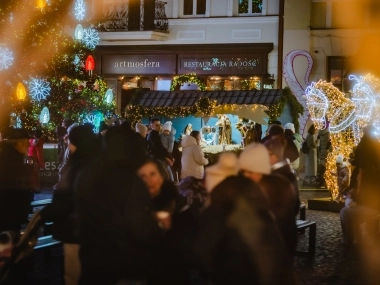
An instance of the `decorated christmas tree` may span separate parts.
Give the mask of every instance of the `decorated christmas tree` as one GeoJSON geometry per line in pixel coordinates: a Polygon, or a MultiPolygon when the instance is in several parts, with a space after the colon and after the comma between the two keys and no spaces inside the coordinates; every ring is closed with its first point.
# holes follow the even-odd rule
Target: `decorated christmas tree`
{"type": "Polygon", "coordinates": [[[81,24],[90,26],[84,19],[86,6],[83,0],[70,1],[66,0],[11,0],[9,1],[0,1],[0,29],[0,102],[3,125],[6,117],[10,115],[16,125],[31,129],[42,128],[48,135],[52,135],[55,128],[62,123],[63,118],[70,118],[78,122],[89,122],[97,125],[99,121],[112,116],[115,106],[112,90],[108,89],[105,82],[99,77],[92,74],[94,67],[94,60],[91,54],[99,40],[96,31],[90,27],[84,29],[81,24]],[[65,32],[65,27],[72,27],[77,25],[74,38],[65,32]],[[84,23],[78,24],[78,20],[84,23]]]}

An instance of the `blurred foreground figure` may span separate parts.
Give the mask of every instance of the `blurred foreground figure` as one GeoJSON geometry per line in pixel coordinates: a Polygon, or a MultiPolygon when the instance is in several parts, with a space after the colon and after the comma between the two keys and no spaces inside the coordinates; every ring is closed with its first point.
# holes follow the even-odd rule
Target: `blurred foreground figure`
{"type": "Polygon", "coordinates": [[[212,272],[212,281],[214,285],[227,284],[296,284],[293,274],[289,255],[284,242],[274,220],[273,215],[269,210],[269,205],[257,184],[242,176],[235,176],[237,172],[236,158],[232,153],[222,154],[217,164],[206,169],[206,190],[211,193],[211,203],[204,213],[195,246],[195,250],[204,266],[212,272]]]}
{"type": "Polygon", "coordinates": [[[143,181],[135,174],[138,166],[145,159],[145,152],[136,151],[139,147],[136,132],[121,126],[110,127],[105,137],[105,149],[102,155],[79,179],[76,189],[76,195],[79,231],[81,272],[79,284],[84,285],[106,285],[123,284],[145,284],[153,262],[153,253],[161,240],[163,231],[159,226],[153,214],[153,202],[143,181]]]}

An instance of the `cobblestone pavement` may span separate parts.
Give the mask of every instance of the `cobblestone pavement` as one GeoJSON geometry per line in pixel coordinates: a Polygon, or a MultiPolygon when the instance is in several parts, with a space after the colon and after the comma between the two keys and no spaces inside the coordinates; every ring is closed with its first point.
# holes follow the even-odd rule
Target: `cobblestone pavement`
{"type": "MultiPolygon", "coordinates": [[[[359,254],[358,248],[347,248],[340,243],[342,237],[339,217],[339,213],[313,210],[306,210],[306,219],[317,223],[316,251],[315,257],[301,256],[296,256],[294,261],[295,273],[298,280],[298,284],[303,285],[371,285],[380,284],[380,256],[378,248],[369,252],[364,255],[359,254]],[[361,268],[363,264],[371,264],[374,271],[364,272],[361,268]]],[[[35,267],[34,271],[30,276],[30,284],[47,285],[62,285],[62,253],[58,251],[52,252],[52,256],[47,260],[45,255],[41,253],[36,253],[35,260],[35,267]]],[[[307,204],[308,199],[329,197],[328,191],[308,191],[300,191],[300,195],[301,201],[307,204]]],[[[298,248],[306,251],[308,242],[308,229],[305,234],[299,234],[299,239],[298,248]]],[[[44,192],[36,195],[36,199],[44,199],[49,198],[49,192],[44,192]]]]}
{"type": "MultiPolygon", "coordinates": [[[[317,223],[316,252],[315,257],[299,256],[295,256],[295,272],[300,284],[305,285],[351,285],[380,284],[380,256],[379,247],[353,247],[349,248],[341,244],[342,235],[339,216],[339,212],[331,212],[311,210],[306,210],[306,219],[317,223]]],[[[308,199],[317,198],[329,197],[329,193],[325,191],[300,191],[300,199],[307,204],[308,199]]],[[[299,234],[298,248],[303,249],[307,247],[308,233],[304,234],[299,234]]]]}

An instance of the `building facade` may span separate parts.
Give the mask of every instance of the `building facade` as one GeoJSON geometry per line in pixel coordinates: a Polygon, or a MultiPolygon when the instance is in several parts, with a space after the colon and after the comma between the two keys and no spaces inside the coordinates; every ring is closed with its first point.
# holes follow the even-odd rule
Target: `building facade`
{"type": "MultiPolygon", "coordinates": [[[[377,47],[380,43],[380,2],[375,0],[286,0],[284,18],[284,50],[283,57],[293,50],[299,49],[308,51],[313,59],[313,66],[309,81],[325,80],[332,83],[342,91],[349,93],[351,85],[348,79],[349,74],[364,75],[371,73],[379,75],[380,61],[377,55],[377,47]]],[[[294,60],[294,70],[300,83],[304,85],[303,80],[308,62],[301,57],[294,60]]]]}
{"type": "MultiPolygon", "coordinates": [[[[175,75],[194,73],[205,85],[208,90],[245,90],[273,88],[279,75],[278,60],[279,32],[279,0],[169,0],[165,2],[150,0],[131,1],[125,0],[92,1],[92,12],[97,22],[96,26],[99,32],[100,42],[94,53],[97,68],[96,73],[103,76],[116,95],[118,111],[122,111],[135,88],[148,88],[152,90],[169,90],[175,75]]],[[[179,88],[184,89],[197,88],[187,83],[179,88]]]]}

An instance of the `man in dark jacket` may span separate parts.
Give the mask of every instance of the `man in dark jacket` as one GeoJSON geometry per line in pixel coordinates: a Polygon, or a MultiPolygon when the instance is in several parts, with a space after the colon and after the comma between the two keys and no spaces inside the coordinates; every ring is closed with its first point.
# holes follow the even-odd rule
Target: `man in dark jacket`
{"type": "Polygon", "coordinates": [[[7,139],[1,142],[0,159],[0,231],[12,230],[16,233],[20,232],[21,224],[27,222],[29,208],[32,197],[31,177],[31,173],[29,173],[27,165],[24,163],[24,159],[27,154],[29,145],[29,136],[26,130],[22,129],[9,129],[9,131],[7,139]]]}
{"type": "Polygon", "coordinates": [[[168,152],[162,144],[159,134],[161,125],[159,119],[154,117],[151,121],[151,127],[152,129],[147,138],[149,151],[152,157],[161,161],[165,164],[165,169],[167,169],[170,180],[174,180],[172,172],[170,168],[174,163],[174,159],[171,153],[168,152]]]}

